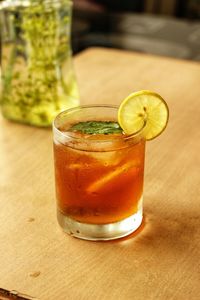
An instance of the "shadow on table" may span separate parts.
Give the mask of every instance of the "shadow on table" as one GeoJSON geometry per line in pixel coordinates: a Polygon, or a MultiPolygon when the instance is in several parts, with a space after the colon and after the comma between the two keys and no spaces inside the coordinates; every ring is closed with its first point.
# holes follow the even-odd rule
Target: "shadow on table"
{"type": "Polygon", "coordinates": [[[190,245],[192,240],[199,234],[198,229],[200,225],[200,215],[198,214],[194,215],[190,212],[186,211],[177,211],[177,217],[175,217],[175,213],[173,210],[173,216],[170,217],[168,212],[164,217],[157,211],[153,211],[147,207],[144,216],[143,221],[139,229],[130,235],[126,237],[110,242],[113,243],[117,243],[120,245],[125,245],[136,248],[141,248],[147,247],[156,249],[157,247],[161,250],[168,249],[172,249],[173,252],[182,252],[190,245]]]}

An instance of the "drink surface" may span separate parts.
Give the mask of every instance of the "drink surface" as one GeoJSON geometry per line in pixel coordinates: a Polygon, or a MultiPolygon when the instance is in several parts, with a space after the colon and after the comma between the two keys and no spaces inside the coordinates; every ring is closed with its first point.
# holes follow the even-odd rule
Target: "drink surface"
{"type": "Polygon", "coordinates": [[[106,134],[89,134],[88,132],[82,133],[76,127],[81,123],[72,126],[70,130],[65,128],[60,129],[64,132],[67,130],[75,139],[73,141],[66,141],[66,143],[54,142],[55,164],[56,189],[58,208],[61,213],[79,222],[95,224],[106,224],[116,222],[124,219],[132,215],[138,211],[139,200],[141,199],[143,190],[144,159],[145,145],[145,141],[141,139],[134,143],[128,143],[124,147],[124,137],[119,127],[115,124],[116,132],[110,131],[108,127],[114,124],[114,122],[108,122],[107,130],[106,134]],[[104,141],[110,141],[112,147],[110,151],[105,151],[103,145],[104,141]],[[84,150],[80,150],[80,143],[84,143],[88,147],[84,150]],[[91,148],[91,140],[94,140],[98,146],[94,149],[94,144],[91,148]]]}

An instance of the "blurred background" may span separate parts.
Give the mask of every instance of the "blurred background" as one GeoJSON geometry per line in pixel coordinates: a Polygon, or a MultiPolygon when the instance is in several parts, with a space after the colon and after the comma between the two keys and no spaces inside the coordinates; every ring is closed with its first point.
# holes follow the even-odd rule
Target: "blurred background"
{"type": "Polygon", "coordinates": [[[131,50],[135,51],[191,60],[200,61],[200,0],[74,0],[72,32],[72,40],[73,52],[76,53],[88,47],[97,46],[131,50]]]}

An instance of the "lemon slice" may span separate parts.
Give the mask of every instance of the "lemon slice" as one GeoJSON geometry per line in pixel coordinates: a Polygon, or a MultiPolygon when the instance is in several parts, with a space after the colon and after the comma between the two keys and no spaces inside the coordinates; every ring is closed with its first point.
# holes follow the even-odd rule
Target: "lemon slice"
{"type": "Polygon", "coordinates": [[[132,169],[132,173],[136,174],[137,173],[139,168],[138,167],[136,163],[137,162],[130,162],[125,165],[119,167],[113,171],[113,170],[106,174],[102,176],[94,182],[93,182],[88,186],[87,191],[87,192],[91,193],[93,192],[97,192],[103,188],[105,186],[110,183],[118,177],[124,173],[130,172],[131,168],[132,169]]]}
{"type": "Polygon", "coordinates": [[[169,111],[168,107],[166,103],[162,97],[156,93],[147,90],[143,90],[131,94],[122,102],[119,108],[118,113],[118,122],[126,134],[131,134],[135,133],[144,127],[144,135],[146,140],[150,140],[156,137],[162,133],[166,127],[168,122],[169,115],[169,111]]]}

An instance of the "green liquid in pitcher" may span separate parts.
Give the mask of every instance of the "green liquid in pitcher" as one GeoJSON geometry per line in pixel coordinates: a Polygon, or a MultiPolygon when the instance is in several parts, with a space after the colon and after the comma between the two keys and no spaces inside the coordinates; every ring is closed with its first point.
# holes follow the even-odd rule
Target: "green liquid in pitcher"
{"type": "Polygon", "coordinates": [[[57,113],[64,109],[79,105],[79,97],[77,85],[72,63],[70,41],[71,6],[67,5],[67,0],[58,1],[59,5],[55,5],[55,1],[49,1],[47,6],[44,1],[37,0],[35,4],[24,7],[14,6],[7,8],[2,15],[2,25],[4,29],[2,44],[2,56],[1,60],[2,72],[2,89],[1,102],[3,115],[8,119],[39,126],[49,126],[57,113]]]}

